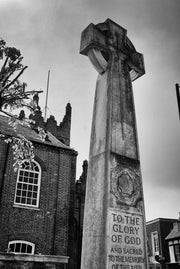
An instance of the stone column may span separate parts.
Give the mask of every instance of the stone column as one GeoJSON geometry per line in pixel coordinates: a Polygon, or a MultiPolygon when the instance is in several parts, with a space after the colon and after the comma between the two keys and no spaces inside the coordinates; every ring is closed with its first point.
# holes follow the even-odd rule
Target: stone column
{"type": "Polygon", "coordinates": [[[80,54],[87,55],[99,74],[97,80],[92,124],[90,148],[88,174],[86,193],[84,225],[83,226],[83,236],[81,269],[143,269],[147,268],[145,220],[144,204],[140,166],[136,126],[135,113],[131,80],[132,81],[144,74],[144,66],[142,54],[138,53],[127,36],[126,30],[109,19],[104,22],[96,25],[90,24],[82,33],[80,54]]]}

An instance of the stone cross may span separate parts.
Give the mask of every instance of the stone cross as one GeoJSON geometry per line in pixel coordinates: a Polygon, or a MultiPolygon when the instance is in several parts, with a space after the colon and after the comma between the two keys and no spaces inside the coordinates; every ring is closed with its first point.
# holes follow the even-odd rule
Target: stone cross
{"type": "Polygon", "coordinates": [[[97,79],[90,144],[88,176],[86,189],[85,212],[83,228],[83,236],[81,269],[147,269],[146,241],[144,200],[143,195],[138,146],[134,102],[131,82],[145,73],[143,59],[143,55],[137,52],[133,45],[127,36],[127,31],[123,28],[108,18],[104,23],[100,23],[96,25],[91,24],[82,32],[80,53],[88,56],[90,60],[99,74],[97,79]]]}

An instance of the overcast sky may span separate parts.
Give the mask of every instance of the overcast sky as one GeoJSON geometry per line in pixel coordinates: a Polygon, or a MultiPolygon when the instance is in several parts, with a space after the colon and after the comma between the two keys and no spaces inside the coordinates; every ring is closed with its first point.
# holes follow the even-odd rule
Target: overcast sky
{"type": "MultiPolygon", "coordinates": [[[[63,119],[66,104],[70,102],[72,106],[72,113],[71,146],[79,152],[77,167],[77,179],[80,175],[82,162],[88,158],[93,103],[97,74],[87,57],[79,55],[80,38],[81,32],[91,22],[95,24],[104,21],[109,18],[119,24],[126,29],[129,37],[138,51],[144,55],[146,74],[133,83],[141,161],[146,211],[147,220],[161,217],[168,218],[177,218],[180,210],[180,126],[175,89],[175,83],[180,83],[180,0],[67,0],[0,0],[0,19],[1,31],[0,36],[6,41],[8,46],[14,46],[20,50],[24,57],[24,63],[29,67],[21,79],[27,82],[30,89],[46,89],[48,69],[51,71],[48,105],[48,115],[54,114],[58,123],[63,119]]],[[[40,104],[43,110],[45,106],[45,91],[41,96],[40,104]]]]}

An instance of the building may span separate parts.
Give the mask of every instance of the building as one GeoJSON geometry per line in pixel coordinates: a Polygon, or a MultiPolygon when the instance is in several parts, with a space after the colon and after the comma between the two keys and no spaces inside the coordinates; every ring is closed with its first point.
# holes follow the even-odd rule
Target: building
{"type": "MultiPolygon", "coordinates": [[[[0,143],[0,268],[13,269],[17,269],[26,268],[30,269],[43,268],[60,269],[64,268],[71,269],[80,269],[83,223],[85,199],[88,162],[84,160],[82,174],[79,179],[75,183],[77,152],[70,147],[71,111],[71,106],[67,103],[65,115],[62,122],[58,126],[55,117],[51,116],[45,121],[44,121],[40,107],[34,115],[29,116],[36,122],[30,127],[18,125],[18,133],[23,134],[33,142],[35,155],[35,160],[31,168],[25,160],[22,167],[16,173],[13,168],[13,150],[11,144],[6,144],[1,138],[0,143]],[[38,125],[47,131],[47,136],[45,142],[40,139],[37,132],[38,125]]],[[[149,263],[149,269],[173,269],[180,268],[180,220],[159,218],[146,223],[147,239],[149,263]]],[[[16,135],[13,128],[8,123],[8,118],[0,115],[0,132],[9,136],[16,135]]]]}
{"type": "Polygon", "coordinates": [[[166,237],[165,239],[168,244],[169,250],[169,252],[170,260],[168,264],[168,268],[177,269],[175,268],[180,268],[180,216],[179,219],[174,222],[173,224],[173,228],[170,232],[166,237]]]}
{"type": "MultiPolygon", "coordinates": [[[[34,146],[35,160],[31,166],[25,160],[22,167],[16,173],[13,168],[13,152],[12,145],[0,140],[0,268],[66,268],[70,269],[75,268],[74,239],[74,205],[76,166],[76,162],[77,152],[70,147],[71,106],[67,103],[66,112],[63,121],[58,126],[55,117],[51,116],[44,122],[40,108],[36,111],[35,115],[29,117],[37,122],[31,128],[26,126],[18,125],[18,132],[32,141],[34,146]],[[42,126],[47,132],[47,136],[44,143],[38,136],[36,126],[42,126]]],[[[8,136],[16,135],[13,128],[8,123],[8,118],[0,115],[0,132],[8,136]]]]}
{"type": "Polygon", "coordinates": [[[156,269],[165,268],[165,265],[170,262],[170,260],[169,249],[167,240],[165,240],[167,236],[170,232],[173,227],[173,223],[177,220],[173,219],[160,218],[153,220],[146,223],[147,240],[147,244],[149,263],[149,268],[152,269],[156,269]]]}
{"type": "Polygon", "coordinates": [[[85,204],[86,184],[87,176],[88,164],[87,160],[85,160],[82,167],[83,169],[82,173],[79,179],[79,180],[76,181],[75,192],[75,215],[74,213],[75,219],[75,237],[74,248],[76,252],[75,257],[76,255],[76,267],[73,269],[80,269],[81,257],[82,242],[83,228],[84,208],[85,204]]]}

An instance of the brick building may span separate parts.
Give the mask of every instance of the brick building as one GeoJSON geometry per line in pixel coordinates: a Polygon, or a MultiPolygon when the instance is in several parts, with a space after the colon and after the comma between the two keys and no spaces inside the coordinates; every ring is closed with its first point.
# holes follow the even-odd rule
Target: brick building
{"type": "Polygon", "coordinates": [[[167,240],[165,240],[167,236],[170,232],[173,227],[173,223],[177,220],[173,219],[160,218],[153,220],[146,223],[147,241],[148,254],[149,262],[149,268],[152,269],[168,268],[167,265],[170,261],[169,249],[167,240]],[[157,261],[159,260],[160,262],[157,261]]]}
{"type": "Polygon", "coordinates": [[[168,244],[169,248],[169,252],[170,260],[168,264],[167,264],[169,269],[171,268],[173,269],[180,268],[180,216],[179,219],[174,222],[173,224],[173,228],[170,232],[166,237],[165,239],[168,244]]]}
{"type": "Polygon", "coordinates": [[[86,186],[87,174],[88,166],[88,162],[85,160],[82,167],[83,169],[82,173],[79,179],[79,180],[76,181],[75,192],[75,215],[74,213],[75,219],[75,238],[74,245],[76,260],[76,267],[73,269],[80,269],[81,257],[82,240],[83,230],[83,226],[84,210],[85,200],[86,186]]]}
{"type": "MultiPolygon", "coordinates": [[[[66,112],[63,120],[59,126],[52,115],[44,122],[40,108],[34,115],[30,115],[30,118],[35,120],[36,122],[32,128],[20,125],[18,127],[18,133],[25,135],[28,139],[32,141],[34,146],[35,160],[31,166],[25,161],[21,169],[14,173],[13,166],[13,153],[11,144],[6,144],[1,138],[0,143],[0,268],[64,268],[65,264],[70,269],[75,268],[74,239],[74,206],[76,163],[77,152],[70,147],[71,106],[67,103],[66,112]],[[43,127],[47,132],[46,142],[42,142],[37,133],[36,129],[37,125],[43,127]]],[[[16,135],[13,129],[8,123],[8,118],[0,115],[0,132],[9,136],[16,135]]]]}
{"type": "MultiPolygon", "coordinates": [[[[33,142],[35,155],[35,160],[31,168],[26,161],[18,172],[14,172],[13,165],[13,153],[11,144],[6,144],[1,138],[0,143],[0,268],[13,269],[59,268],[76,269],[80,269],[82,236],[88,162],[84,160],[82,176],[75,182],[77,152],[70,147],[71,111],[71,106],[67,103],[65,115],[61,123],[58,125],[54,117],[50,116],[45,123],[40,107],[35,114],[29,117],[36,122],[32,127],[18,126],[18,133],[24,135],[33,142]],[[41,141],[37,133],[37,126],[44,128],[47,132],[47,137],[45,142],[41,141]]],[[[149,269],[180,268],[180,220],[159,218],[146,223],[149,264],[149,269]],[[156,256],[160,257],[161,263],[157,262],[156,256]]],[[[8,123],[8,118],[0,115],[0,132],[10,136],[16,135],[13,129],[8,123]]]]}

